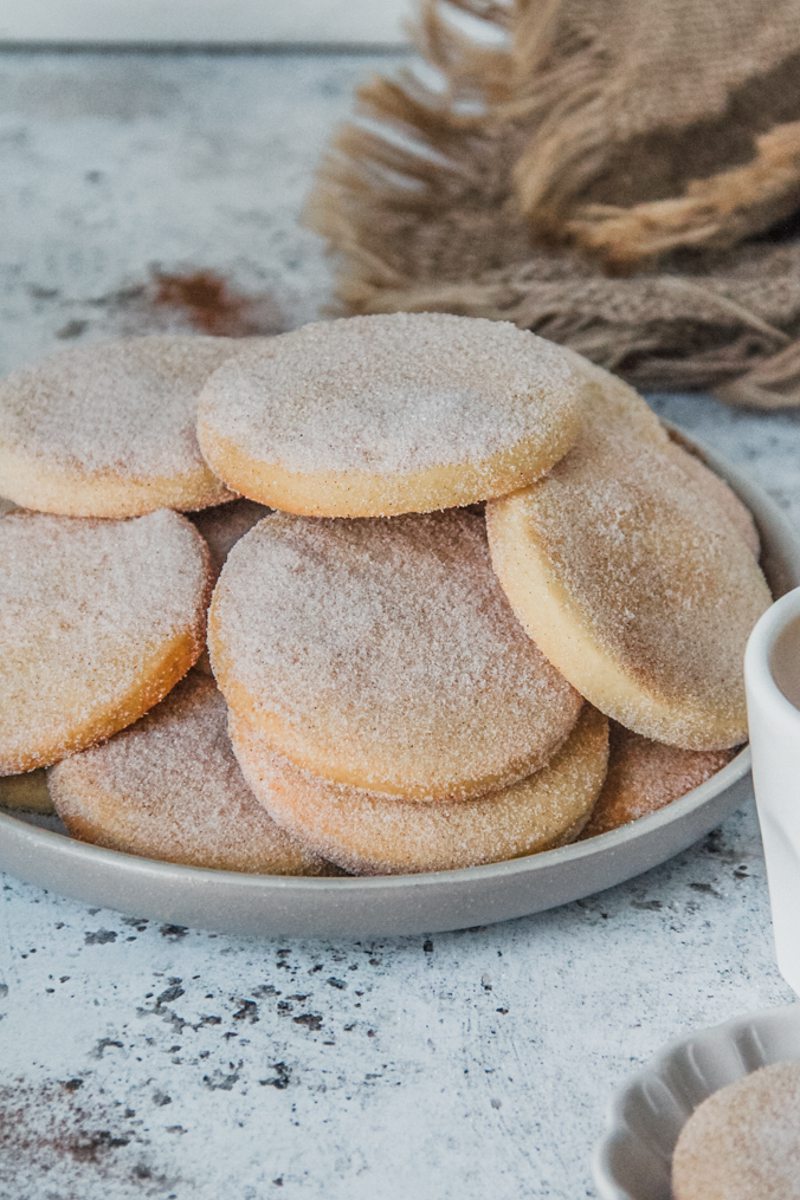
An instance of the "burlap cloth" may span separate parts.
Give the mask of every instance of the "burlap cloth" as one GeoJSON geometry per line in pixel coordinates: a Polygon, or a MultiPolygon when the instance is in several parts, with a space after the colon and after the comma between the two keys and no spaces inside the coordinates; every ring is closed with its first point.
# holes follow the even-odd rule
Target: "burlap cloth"
{"type": "Polygon", "coordinates": [[[339,132],[321,167],[308,217],[339,254],[338,304],[347,311],[440,310],[508,319],[540,332],[651,388],[712,388],[730,402],[767,407],[800,405],[800,0],[517,0],[515,5],[484,0],[424,0],[414,35],[423,62],[390,77],[374,79],[359,91],[354,121],[339,132]]]}

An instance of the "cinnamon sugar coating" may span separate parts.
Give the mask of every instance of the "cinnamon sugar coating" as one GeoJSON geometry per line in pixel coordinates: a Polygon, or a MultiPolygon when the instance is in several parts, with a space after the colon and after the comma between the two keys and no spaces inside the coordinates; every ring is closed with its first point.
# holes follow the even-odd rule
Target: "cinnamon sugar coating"
{"type": "Polygon", "coordinates": [[[57,813],[73,835],[97,845],[170,862],[237,871],[279,874],[325,874],[325,865],[276,825],[246,786],[228,741],[226,704],[211,680],[192,672],[147,716],[102,745],[72,756],[50,770],[47,781],[57,813]]]}
{"type": "Polygon", "coordinates": [[[731,750],[700,752],[683,750],[646,739],[613,723],[610,733],[610,751],[607,777],[589,821],[581,836],[586,838],[607,832],[657,811],[697,787],[724,767],[736,753],[731,750]]]}
{"type": "Polygon", "coordinates": [[[0,520],[0,750],[0,775],[12,775],[50,764],[109,735],[135,721],[162,698],[194,663],[202,651],[210,581],[208,551],[201,537],[184,516],[164,510],[125,522],[67,518],[27,512],[13,513],[0,520]]]}
{"type": "Polygon", "coordinates": [[[745,741],[747,728],[742,671],[743,648],[754,623],[772,601],[768,586],[744,539],[726,515],[710,504],[689,476],[674,460],[673,446],[640,436],[643,403],[632,392],[627,402],[598,388],[588,409],[580,441],[546,478],[512,496],[487,504],[487,523],[493,563],[517,616],[545,654],[589,701],[620,723],[652,739],[692,750],[726,749],[745,741]]]}
{"type": "Polygon", "coordinates": [[[302,770],[267,747],[260,733],[232,713],[230,724],[233,747],[251,789],[273,818],[308,847],[355,874],[383,874],[454,869],[531,854],[572,841],[585,823],[605,776],[608,743],[607,720],[586,705],[570,737],[544,768],[509,788],[473,800],[443,801],[434,805],[404,802],[329,783],[302,770]]]}
{"type": "Polygon", "coordinates": [[[272,507],[303,515],[364,517],[429,511],[465,505],[511,491],[541,476],[567,451],[579,432],[579,402],[586,388],[584,375],[561,348],[509,324],[440,314],[399,313],[322,322],[264,341],[222,366],[206,383],[199,406],[198,435],[202,451],[217,474],[235,490],[272,507]]]}
{"type": "Polygon", "coordinates": [[[674,1200],[800,1200],[800,1062],[783,1062],[759,1069],[714,1093],[697,1108],[682,1130],[673,1157],[672,1179],[674,1200]]]}
{"type": "Polygon", "coordinates": [[[314,520],[276,513],[262,521],[234,546],[217,584],[209,617],[209,655],[218,684],[236,713],[259,727],[275,750],[323,777],[373,791],[420,800],[475,796],[511,783],[542,766],[571,732],[582,701],[525,634],[508,605],[490,565],[482,518],[460,509],[437,514],[356,521],[314,520]]]}
{"type": "MultiPolygon", "coordinates": [[[[743,538],[757,560],[760,554],[760,538],[751,513],[726,482],[707,466],[699,452],[679,431],[665,427],[654,412],[638,393],[621,379],[570,351],[577,367],[583,369],[592,387],[600,392],[596,400],[599,418],[607,422],[623,424],[628,432],[650,445],[663,448],[671,459],[688,475],[702,497],[704,506],[711,505],[719,515],[726,517],[743,538]]],[[[587,404],[594,403],[589,396],[587,404]]]]}
{"type": "Polygon", "coordinates": [[[235,339],[183,336],[149,336],[87,344],[59,352],[38,364],[16,371],[0,383],[0,477],[4,494],[22,507],[72,516],[123,517],[142,514],[165,506],[190,511],[230,500],[231,494],[208,468],[198,449],[195,426],[198,395],[207,378],[240,345],[235,339]]]}
{"type": "Polygon", "coordinates": [[[672,458],[689,476],[709,506],[713,506],[727,518],[743,539],[757,561],[760,556],[760,537],[752,514],[726,482],[707,466],[700,456],[678,434],[671,430],[670,437],[673,444],[669,451],[672,458]]]}
{"type": "Polygon", "coordinates": [[[669,446],[672,437],[657,415],[636,389],[617,376],[567,347],[562,347],[575,369],[584,376],[588,389],[584,396],[584,403],[582,437],[593,437],[602,425],[610,425],[612,429],[623,428],[640,442],[662,448],[669,446]]]}

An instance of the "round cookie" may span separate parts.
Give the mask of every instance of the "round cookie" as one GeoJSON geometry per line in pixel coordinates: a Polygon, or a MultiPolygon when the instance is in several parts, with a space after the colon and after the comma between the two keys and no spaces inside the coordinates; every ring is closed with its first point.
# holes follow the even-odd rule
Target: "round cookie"
{"type": "Polygon", "coordinates": [[[0,776],[0,809],[16,810],[46,814],[54,812],[47,788],[45,770],[37,770],[22,775],[0,776]]]}
{"type": "Polygon", "coordinates": [[[615,724],[611,726],[608,774],[590,819],[581,836],[587,838],[607,832],[659,810],[701,784],[724,767],[734,755],[732,750],[701,752],[683,750],[652,741],[615,724]]]}
{"type": "Polygon", "coordinates": [[[123,522],[67,518],[27,512],[13,513],[0,520],[0,758],[0,775],[11,775],[47,765],[108,736],[134,721],[160,700],[189,669],[201,654],[210,581],[207,547],[190,522],[178,514],[165,510],[123,522]]]}
{"type": "Polygon", "coordinates": [[[561,348],[507,323],[430,313],[397,313],[316,323],[266,341],[226,364],[206,383],[199,406],[198,433],[201,449],[215,472],[234,490],[275,508],[302,515],[365,517],[429,511],[464,505],[513,491],[544,474],[576,440],[585,378],[561,348]]]}
{"type": "MultiPolygon", "coordinates": [[[[212,576],[214,583],[218,577],[230,551],[239,539],[255,524],[270,512],[266,507],[245,499],[237,500],[192,514],[190,518],[205,540],[210,553],[212,576]]],[[[197,669],[210,675],[212,669],[205,649],[196,665],[197,669]]]]}
{"type": "Polygon", "coordinates": [[[227,710],[223,699],[211,680],[192,672],[146,717],[102,745],[77,753],[49,770],[48,784],[55,809],[72,835],[101,846],[170,862],[235,871],[293,875],[326,873],[325,865],[276,825],[248,790],[231,749],[227,732],[227,710]]]}
{"type": "MultiPolygon", "coordinates": [[[[667,454],[690,478],[702,496],[704,503],[713,505],[741,535],[757,560],[760,555],[760,539],[752,514],[724,480],[709,468],[689,441],[677,430],[667,429],[642,397],[624,381],[571,351],[569,351],[576,365],[584,370],[589,381],[601,393],[597,402],[603,422],[620,421],[626,426],[627,432],[655,446],[663,448],[667,454]]],[[[587,400],[587,407],[592,405],[591,395],[587,400]]]]}
{"type": "MultiPolygon", "coordinates": [[[[546,478],[512,496],[488,503],[486,516],[493,563],[517,617],[546,656],[592,704],[622,724],[654,740],[693,750],[725,749],[746,741],[747,725],[741,663],[748,634],[772,597],[748,546],[726,516],[710,505],[670,452],[672,448],[640,436],[621,403],[607,404],[600,388],[589,405],[580,441],[546,478]]],[[[631,392],[630,410],[642,404],[631,392]]]]}
{"type": "Polygon", "coordinates": [[[680,435],[671,431],[670,435],[672,443],[669,452],[675,463],[685,471],[709,505],[713,505],[727,518],[743,539],[757,561],[760,556],[760,537],[752,514],[727,483],[712,471],[680,435]]]}
{"type": "Polygon", "coordinates": [[[473,800],[420,804],[392,800],[320,780],[268,750],[260,734],[231,713],[230,727],[234,750],[253,793],[274,819],[306,846],[354,874],[382,874],[446,870],[513,858],[565,844],[577,836],[591,811],[605,775],[608,750],[607,720],[587,705],[570,737],[545,768],[506,789],[473,800]]]}
{"type": "Polygon", "coordinates": [[[613,421],[625,427],[629,435],[634,436],[639,440],[658,447],[666,447],[670,444],[671,436],[657,415],[642,396],[624,380],[568,348],[563,347],[575,369],[583,374],[589,388],[584,400],[584,411],[590,422],[598,419],[605,424],[613,421]]]}
{"type": "Polygon", "coordinates": [[[193,511],[231,499],[230,493],[208,468],[196,442],[197,397],[208,376],[239,347],[233,339],[184,336],[149,336],[78,346],[52,356],[35,366],[17,370],[0,383],[0,477],[5,495],[22,507],[65,515],[121,518],[145,513],[164,507],[193,511]]]}
{"type": "Polygon", "coordinates": [[[260,729],[271,746],[303,768],[336,782],[409,799],[450,799],[479,795],[517,781],[543,765],[568,735],[577,718],[582,700],[529,640],[512,613],[490,566],[483,519],[462,509],[437,514],[357,521],[311,520],[277,512],[262,521],[234,546],[217,584],[209,616],[209,649],[214,674],[232,709],[260,729]]]}
{"type": "Polygon", "coordinates": [[[696,1109],[683,1128],[673,1156],[672,1183],[674,1200],[800,1200],[800,1062],[784,1062],[761,1068],[714,1093],[696,1109]]]}

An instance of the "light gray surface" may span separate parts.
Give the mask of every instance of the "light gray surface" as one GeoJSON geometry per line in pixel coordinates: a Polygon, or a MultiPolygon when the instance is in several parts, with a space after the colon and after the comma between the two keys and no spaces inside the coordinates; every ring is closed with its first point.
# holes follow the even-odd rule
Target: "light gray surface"
{"type": "MultiPolygon", "coordinates": [[[[750,807],[695,849],[640,879],[595,899],[503,926],[436,937],[356,943],[244,941],[135,924],[5,879],[0,930],[0,1165],[0,1190],[19,1200],[120,1200],[150,1196],[260,1200],[264,1197],[386,1198],[575,1200],[592,1195],[589,1156],[610,1091],[635,1066],[683,1031],[791,998],[774,967],[761,851],[750,807]]],[[[386,59],[0,56],[0,370],[64,343],[56,336],[87,321],[83,336],[157,327],[141,297],[126,298],[126,289],[143,281],[149,265],[216,267],[248,291],[271,289],[291,322],[312,316],[328,292],[328,273],[319,245],[296,222],[314,161],[331,125],[346,113],[348,90],[386,59]]],[[[800,420],[792,415],[752,416],[692,397],[664,400],[659,409],[745,469],[800,522],[800,420]]]]}
{"type": "Polygon", "coordinates": [[[404,42],[401,26],[410,11],[410,0],[331,0],[223,0],[172,0],[168,5],[159,0],[68,0],[5,0],[0,17],[0,40],[17,43],[105,45],[114,44],[264,45],[283,44],[318,45],[363,44],[398,45],[404,42]]]}

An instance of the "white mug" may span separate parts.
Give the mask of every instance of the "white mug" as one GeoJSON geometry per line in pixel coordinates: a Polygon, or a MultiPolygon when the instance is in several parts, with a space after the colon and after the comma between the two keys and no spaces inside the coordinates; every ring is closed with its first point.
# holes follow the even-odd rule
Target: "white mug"
{"type": "Polygon", "coordinates": [[[745,657],[745,676],[755,794],[764,847],[778,966],[783,976],[796,993],[800,994],[800,587],[781,598],[761,618],[750,636],[745,657]]]}

